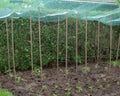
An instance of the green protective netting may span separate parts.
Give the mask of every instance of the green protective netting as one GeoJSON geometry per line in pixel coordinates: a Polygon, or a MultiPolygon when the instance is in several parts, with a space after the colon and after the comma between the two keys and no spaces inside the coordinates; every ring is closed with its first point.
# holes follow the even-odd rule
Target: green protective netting
{"type": "Polygon", "coordinates": [[[31,15],[33,20],[38,20],[38,7],[40,7],[40,17],[41,21],[46,22],[57,22],[58,20],[58,15],[61,21],[65,19],[66,18],[66,14],[69,18],[76,18],[76,14],[78,14],[78,18],[82,20],[86,20],[86,13],[88,18],[88,20],[97,21],[99,21],[105,24],[110,25],[111,21],[113,26],[116,25],[120,25],[120,7],[118,6],[113,2],[111,2],[112,0],[92,0],[83,1],[79,0],[2,0],[0,3],[0,19],[2,20],[6,18],[30,18],[30,11],[32,15],[31,15]]]}

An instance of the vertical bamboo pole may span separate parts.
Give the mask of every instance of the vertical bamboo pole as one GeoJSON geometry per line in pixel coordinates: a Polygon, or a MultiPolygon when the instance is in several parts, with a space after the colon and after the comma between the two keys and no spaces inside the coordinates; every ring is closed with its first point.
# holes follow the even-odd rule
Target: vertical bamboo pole
{"type": "Polygon", "coordinates": [[[59,37],[60,25],[59,20],[60,18],[58,16],[58,24],[57,37],[57,71],[58,73],[59,65],[59,37]]]}
{"type": "Polygon", "coordinates": [[[67,61],[68,57],[68,14],[66,14],[66,71],[68,68],[68,59],[67,61]]]}
{"type": "Polygon", "coordinates": [[[116,61],[117,62],[118,61],[118,57],[120,48],[120,33],[119,36],[117,49],[116,61]]]}
{"type": "Polygon", "coordinates": [[[11,18],[11,26],[12,38],[12,54],[13,64],[13,68],[15,83],[16,81],[16,75],[15,62],[14,49],[14,38],[13,25],[13,18],[11,18]]]}
{"type": "Polygon", "coordinates": [[[111,22],[110,27],[110,62],[109,67],[109,71],[110,73],[112,62],[112,32],[113,34],[112,29],[112,16],[110,22],[111,22]]]}
{"type": "Polygon", "coordinates": [[[97,64],[99,64],[99,60],[100,48],[100,22],[98,20],[98,26],[97,39],[97,64]]]}
{"type": "Polygon", "coordinates": [[[33,45],[32,40],[33,42],[32,37],[32,18],[31,14],[32,15],[30,10],[30,42],[31,54],[31,62],[32,72],[33,74],[33,45]]]}
{"type": "Polygon", "coordinates": [[[41,77],[42,75],[42,69],[43,71],[42,64],[42,53],[41,49],[42,51],[41,46],[41,32],[40,19],[40,7],[38,7],[38,23],[39,35],[39,53],[40,65],[40,71],[41,69],[40,73],[41,71],[41,77]]]}
{"type": "Polygon", "coordinates": [[[8,53],[7,51],[8,55],[8,59],[7,57],[8,61],[8,69],[10,72],[10,56],[9,43],[9,38],[8,27],[8,23],[7,19],[5,20],[6,24],[6,29],[7,41],[7,49],[8,53]]]}
{"type": "Polygon", "coordinates": [[[85,66],[87,66],[87,42],[88,42],[87,40],[88,36],[87,38],[88,30],[88,19],[87,21],[88,14],[86,12],[86,27],[85,40],[85,66]]]}
{"type": "Polygon", "coordinates": [[[77,73],[78,63],[78,14],[76,14],[76,71],[77,73]]]}

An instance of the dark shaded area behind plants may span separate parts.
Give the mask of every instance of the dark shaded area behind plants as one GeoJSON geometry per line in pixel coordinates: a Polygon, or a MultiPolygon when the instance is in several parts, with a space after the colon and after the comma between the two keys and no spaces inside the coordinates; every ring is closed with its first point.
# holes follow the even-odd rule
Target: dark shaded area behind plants
{"type": "MultiPolygon", "coordinates": [[[[14,32],[15,52],[15,57],[16,69],[19,70],[27,70],[31,68],[30,49],[30,34],[29,29],[30,25],[29,24],[29,20],[25,19],[14,19],[14,32]]],[[[56,55],[57,53],[57,48],[56,50],[57,44],[57,23],[41,23],[41,29],[42,35],[41,33],[42,45],[42,55],[43,65],[46,65],[50,63],[51,62],[55,62],[57,57],[56,55]]],[[[88,24],[88,61],[90,62],[94,62],[96,61],[97,53],[97,22],[93,22],[89,21],[88,24]]],[[[5,23],[4,21],[0,21],[0,71],[5,71],[8,69],[7,58],[7,39],[6,34],[5,23]]],[[[102,60],[109,60],[109,43],[110,45],[109,38],[109,34],[110,26],[105,25],[101,24],[100,33],[100,56],[102,60]]],[[[76,20],[74,19],[70,19],[69,17],[68,24],[68,56],[69,54],[68,59],[69,61],[74,63],[76,58],[75,57],[75,28],[76,20]]],[[[79,53],[78,60],[80,64],[83,63],[84,63],[85,51],[85,21],[83,21],[79,20],[79,32],[78,36],[79,40],[78,41],[79,53]]],[[[33,28],[33,51],[34,67],[40,66],[39,65],[39,48],[38,22],[34,22],[33,20],[32,24],[33,28]]],[[[59,54],[60,58],[60,62],[64,62],[65,60],[65,47],[66,49],[65,42],[65,37],[66,25],[65,21],[61,21],[63,22],[60,22],[60,43],[59,45],[60,49],[59,54]]],[[[112,58],[115,59],[116,53],[118,36],[120,28],[118,27],[120,26],[115,26],[117,27],[113,27],[113,50],[112,48],[113,53],[112,58]]],[[[12,67],[12,52],[11,33],[11,22],[9,19],[8,24],[9,35],[10,49],[10,55],[11,69],[12,67]]]]}

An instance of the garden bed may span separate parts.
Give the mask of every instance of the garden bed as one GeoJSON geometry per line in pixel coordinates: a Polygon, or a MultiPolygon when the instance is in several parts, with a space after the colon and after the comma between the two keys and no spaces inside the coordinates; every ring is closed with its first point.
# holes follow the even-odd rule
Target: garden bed
{"type": "Polygon", "coordinates": [[[15,83],[13,76],[12,78],[12,74],[1,74],[0,72],[0,79],[1,87],[10,91],[16,96],[120,96],[120,68],[118,67],[112,67],[112,68],[109,73],[108,70],[108,65],[104,64],[97,65],[95,64],[88,64],[88,67],[84,67],[84,65],[80,65],[78,68],[78,70],[76,73],[75,66],[69,66],[68,69],[70,71],[66,72],[65,71],[65,67],[63,66],[61,66],[59,72],[57,72],[57,70],[55,67],[51,68],[44,68],[43,73],[43,79],[40,79],[38,75],[39,72],[34,75],[31,75],[31,71],[19,72],[17,72],[17,80],[15,83]]]}

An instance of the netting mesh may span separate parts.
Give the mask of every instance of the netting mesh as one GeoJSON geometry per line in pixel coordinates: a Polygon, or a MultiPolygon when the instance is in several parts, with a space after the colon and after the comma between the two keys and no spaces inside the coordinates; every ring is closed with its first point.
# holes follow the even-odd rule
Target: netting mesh
{"type": "Polygon", "coordinates": [[[46,22],[57,22],[58,17],[59,15],[60,20],[64,20],[66,18],[66,14],[67,14],[69,18],[76,18],[76,14],[78,14],[78,18],[84,20],[86,19],[86,13],[88,18],[88,20],[99,21],[105,24],[107,24],[109,25],[111,21],[111,17],[112,19],[112,25],[120,25],[120,8],[111,0],[106,0],[102,1],[98,0],[89,0],[85,1],[77,0],[2,0],[0,3],[0,19],[2,20],[6,18],[10,18],[12,17],[17,18],[21,17],[22,18],[30,18],[30,10],[31,12],[33,21],[34,20],[38,20],[38,7],[40,7],[40,15],[41,21],[46,22]]]}

